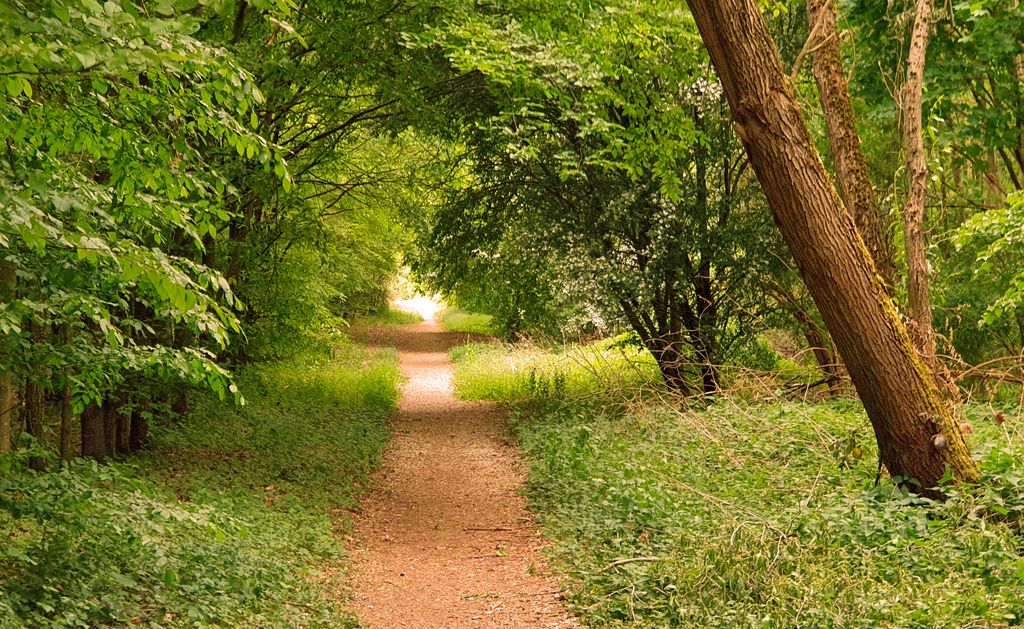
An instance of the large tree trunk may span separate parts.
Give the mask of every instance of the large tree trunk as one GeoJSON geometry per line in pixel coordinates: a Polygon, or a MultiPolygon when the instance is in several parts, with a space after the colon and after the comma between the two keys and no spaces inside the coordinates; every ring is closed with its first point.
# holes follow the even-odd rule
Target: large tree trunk
{"type": "Polygon", "coordinates": [[[687,0],[721,81],[740,135],[781,232],[841,354],[874,428],[881,460],[893,477],[915,477],[927,495],[942,495],[932,490],[951,468],[954,478],[966,482],[980,478],[951,410],[941,399],[933,374],[918,355],[888,295],[853,220],[835,193],[818,155],[787,76],[783,73],[777,50],[755,0],[687,0]]]}
{"type": "Polygon", "coordinates": [[[908,327],[914,345],[931,367],[935,368],[935,345],[930,297],[924,228],[925,208],[928,172],[922,133],[922,104],[923,76],[932,8],[930,0],[917,0],[905,81],[901,91],[902,137],[906,158],[908,182],[908,196],[904,214],[904,236],[907,267],[908,327]]]}
{"type": "Polygon", "coordinates": [[[814,76],[827,125],[828,137],[840,191],[889,293],[893,293],[897,276],[891,248],[879,212],[875,192],[868,176],[857,131],[847,83],[841,60],[840,43],[833,0],[807,0],[808,18],[812,34],[816,34],[812,56],[814,76]]]}

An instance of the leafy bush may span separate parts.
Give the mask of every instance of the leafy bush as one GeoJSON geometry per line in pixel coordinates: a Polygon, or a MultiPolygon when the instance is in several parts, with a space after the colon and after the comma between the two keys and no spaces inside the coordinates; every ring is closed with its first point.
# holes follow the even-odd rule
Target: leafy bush
{"type": "Polygon", "coordinates": [[[245,368],[238,377],[249,404],[236,408],[207,395],[193,401],[192,412],[173,425],[154,426],[154,442],[147,452],[128,463],[101,465],[80,460],[58,472],[42,474],[20,471],[0,476],[0,533],[6,541],[0,557],[0,626],[87,626],[135,624],[154,626],[355,626],[336,595],[342,580],[335,562],[344,554],[335,530],[347,526],[344,511],[353,507],[388,438],[387,418],[397,398],[397,357],[393,351],[369,352],[349,343],[329,357],[312,357],[245,368]]]}

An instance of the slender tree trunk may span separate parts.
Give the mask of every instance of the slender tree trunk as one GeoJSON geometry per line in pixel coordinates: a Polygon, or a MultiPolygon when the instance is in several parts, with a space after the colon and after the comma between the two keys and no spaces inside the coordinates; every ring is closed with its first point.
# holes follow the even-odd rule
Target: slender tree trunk
{"type": "Polygon", "coordinates": [[[81,450],[82,456],[102,460],[107,456],[107,441],[105,433],[104,410],[94,403],[90,403],[84,410],[81,417],[81,450]]]}
{"type": "Polygon", "coordinates": [[[102,420],[104,424],[104,452],[106,456],[110,456],[115,455],[118,451],[119,414],[117,405],[109,402],[103,405],[102,416],[102,420]]]}
{"type": "Polygon", "coordinates": [[[129,451],[135,451],[142,447],[146,442],[148,435],[148,424],[141,408],[137,408],[132,412],[129,433],[129,451]]]}
{"type": "Polygon", "coordinates": [[[713,395],[720,390],[716,348],[715,347],[715,330],[717,323],[717,307],[712,288],[710,256],[710,252],[704,251],[702,255],[703,262],[693,283],[697,307],[696,325],[691,331],[692,344],[701,367],[703,393],[707,396],[713,395]]]}
{"type": "Polygon", "coordinates": [[[841,377],[840,365],[832,344],[827,332],[822,331],[815,320],[801,305],[799,300],[783,289],[769,291],[768,293],[779,305],[790,313],[797,322],[808,345],[811,350],[822,373],[826,380],[830,395],[836,395],[841,377]]]}
{"type": "Polygon", "coordinates": [[[13,374],[8,371],[0,375],[0,454],[11,452],[12,448],[12,418],[17,416],[18,408],[17,391],[14,382],[13,374]]]}
{"type": "Polygon", "coordinates": [[[796,308],[793,312],[793,317],[801,324],[804,336],[823,374],[827,380],[827,385],[830,396],[838,395],[840,378],[838,366],[831,350],[828,346],[820,329],[812,317],[802,309],[796,308]]]}
{"type": "Polygon", "coordinates": [[[720,387],[718,366],[715,362],[707,345],[704,340],[699,332],[693,344],[701,372],[702,382],[702,391],[705,396],[712,396],[720,391],[720,387]]]}
{"type": "MultiPolygon", "coordinates": [[[[12,425],[18,411],[17,386],[10,362],[7,357],[3,357],[0,367],[0,454],[10,452],[12,448],[12,425]]],[[[0,300],[8,302],[15,297],[16,284],[17,280],[14,267],[4,260],[0,260],[0,300]]]]}
{"type": "Polygon", "coordinates": [[[59,453],[61,461],[69,461],[72,455],[71,442],[71,426],[73,418],[72,392],[70,386],[65,386],[62,402],[61,411],[60,438],[59,453]]]}
{"type": "Polygon", "coordinates": [[[132,413],[125,413],[124,408],[126,403],[123,398],[116,406],[115,417],[117,425],[117,453],[124,453],[130,452],[131,448],[131,433],[132,413]]]}
{"type": "Polygon", "coordinates": [[[950,469],[955,480],[974,481],[980,478],[950,407],[944,405],[932,373],[918,355],[888,295],[853,220],[838,198],[818,155],[787,76],[783,72],[776,47],[769,34],[756,0],[687,0],[727,96],[737,128],[781,232],[841,354],[874,428],[881,460],[893,476],[916,478],[927,495],[941,496],[933,489],[950,469]]]}
{"type": "MultiPolygon", "coordinates": [[[[25,385],[25,393],[23,410],[25,431],[34,438],[39,446],[45,446],[44,431],[46,408],[46,390],[40,380],[29,378],[25,385]]],[[[39,324],[34,322],[29,325],[33,344],[44,344],[47,339],[47,329],[39,324]]],[[[28,463],[30,468],[36,470],[43,470],[46,466],[46,460],[40,457],[31,457],[28,463]]],[[[41,374],[35,373],[34,377],[39,378],[41,374]]]]}
{"type": "MultiPolygon", "coordinates": [[[[73,418],[72,391],[70,384],[65,384],[61,407],[61,415],[59,445],[59,455],[61,461],[69,461],[72,455],[71,442],[71,426],[73,418]]],[[[72,330],[70,325],[64,325],[62,329],[62,337],[65,346],[70,345],[72,338],[72,330]]]]}
{"type": "Polygon", "coordinates": [[[922,106],[923,76],[932,9],[931,0],[915,0],[915,16],[908,56],[906,79],[901,91],[902,137],[905,152],[908,177],[908,196],[904,214],[904,235],[907,266],[908,328],[915,347],[929,365],[935,368],[935,344],[930,297],[924,226],[928,170],[922,134],[922,106]]]}
{"type": "Polygon", "coordinates": [[[813,72],[827,125],[828,136],[840,191],[847,209],[851,214],[890,295],[893,294],[897,274],[885,226],[881,219],[874,189],[868,176],[858,135],[840,50],[840,43],[833,0],[807,0],[807,9],[811,32],[817,34],[812,54],[813,72]]]}
{"type": "MultiPolygon", "coordinates": [[[[30,380],[26,382],[23,412],[25,429],[36,441],[39,446],[44,445],[45,389],[39,384],[30,380]]],[[[29,462],[29,468],[36,470],[45,469],[45,459],[38,457],[30,457],[29,462]]]]}
{"type": "Polygon", "coordinates": [[[671,391],[684,395],[690,394],[690,387],[687,381],[684,367],[685,361],[679,349],[677,340],[670,341],[658,340],[655,348],[650,350],[656,361],[667,386],[671,391]]]}

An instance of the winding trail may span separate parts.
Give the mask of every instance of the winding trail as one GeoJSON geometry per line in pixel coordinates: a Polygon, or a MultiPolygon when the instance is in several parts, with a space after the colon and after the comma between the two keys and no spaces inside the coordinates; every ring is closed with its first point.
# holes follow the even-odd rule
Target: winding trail
{"type": "Polygon", "coordinates": [[[406,378],[395,421],[395,437],[372,489],[355,521],[355,533],[352,607],[368,628],[576,628],[575,620],[562,608],[558,583],[550,577],[540,551],[541,543],[531,526],[531,519],[519,490],[523,480],[514,448],[504,438],[504,416],[493,403],[457,401],[452,395],[452,366],[446,351],[466,339],[466,335],[446,333],[430,320],[416,325],[370,330],[370,344],[398,348],[402,375],[406,378]]]}

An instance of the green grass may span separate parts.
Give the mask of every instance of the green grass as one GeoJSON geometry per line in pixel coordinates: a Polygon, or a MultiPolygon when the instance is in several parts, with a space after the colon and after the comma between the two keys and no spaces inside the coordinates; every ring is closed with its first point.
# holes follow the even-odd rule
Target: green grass
{"type": "Polygon", "coordinates": [[[358,317],[351,323],[355,326],[374,326],[397,325],[406,325],[420,323],[423,319],[419,314],[394,308],[389,308],[388,310],[381,312],[358,317]]]}
{"type": "Polygon", "coordinates": [[[598,389],[605,393],[618,392],[630,398],[646,390],[663,390],[656,366],[648,353],[610,340],[584,346],[570,346],[557,352],[537,346],[523,345],[512,346],[489,343],[473,343],[455,347],[450,351],[455,365],[455,385],[460,398],[470,400],[499,400],[507,402],[519,401],[535,397],[554,396],[571,398],[588,396],[598,389]]]}
{"type": "MultiPolygon", "coordinates": [[[[859,402],[843,399],[815,404],[789,402],[758,405],[719,399],[707,408],[683,410],[668,404],[609,395],[596,379],[587,395],[583,379],[566,374],[582,388],[572,397],[547,388],[527,397],[529,375],[520,370],[493,368],[486,388],[469,378],[474,353],[457,353],[456,387],[513,402],[512,428],[530,462],[527,495],[549,541],[553,567],[573,577],[569,604],[587,625],[598,627],[944,627],[1016,625],[1024,622],[1024,539],[1018,526],[1024,517],[1024,476],[1021,459],[1024,420],[1018,410],[999,425],[991,408],[976,406],[967,409],[975,433],[968,437],[986,475],[986,489],[972,496],[955,494],[944,505],[909,496],[885,479],[875,488],[876,456],[872,433],[859,402]]],[[[489,355],[486,363],[506,366],[518,351],[489,355]]]]}
{"type": "Polygon", "coordinates": [[[62,471],[42,474],[9,473],[0,477],[0,534],[6,542],[0,551],[0,626],[88,626],[129,625],[181,627],[353,627],[356,623],[341,604],[343,550],[340,535],[348,526],[347,510],[355,506],[389,436],[387,418],[397,398],[397,357],[392,350],[372,353],[350,343],[331,356],[247,367],[238,378],[249,403],[240,409],[206,396],[193,399],[190,413],[173,424],[153,426],[154,442],[145,453],[122,463],[102,465],[80,460],[62,471]]]}
{"type": "Polygon", "coordinates": [[[476,334],[486,336],[493,336],[495,332],[492,327],[492,319],[490,315],[470,313],[456,309],[446,308],[437,315],[438,322],[444,330],[450,332],[476,334]]]}

